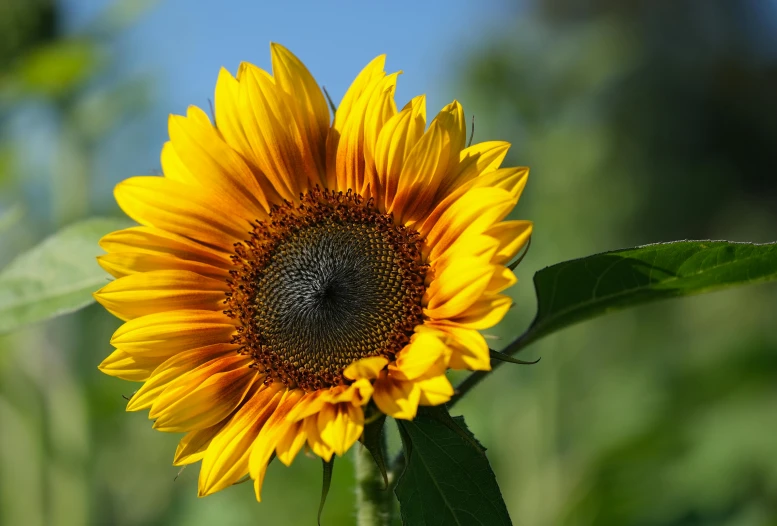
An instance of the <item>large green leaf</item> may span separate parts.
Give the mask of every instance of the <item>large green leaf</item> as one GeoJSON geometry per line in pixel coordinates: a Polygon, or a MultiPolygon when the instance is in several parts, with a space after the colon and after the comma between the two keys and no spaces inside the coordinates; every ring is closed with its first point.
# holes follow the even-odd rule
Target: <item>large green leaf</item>
{"type": "Polygon", "coordinates": [[[777,243],[765,244],[738,243],[723,241],[678,241],[609,252],[557,264],[536,272],[534,280],[538,301],[538,313],[530,329],[521,340],[523,344],[574,323],[629,306],[661,299],[702,293],[742,284],[777,279],[777,243]]]}
{"type": "Polygon", "coordinates": [[[107,276],[97,263],[95,257],[102,252],[97,243],[100,238],[109,232],[129,226],[128,220],[110,218],[93,218],[69,226],[48,238],[32,249],[16,257],[0,274],[0,333],[11,331],[19,326],[77,310],[93,302],[92,293],[107,282],[107,276]]]}
{"type": "Polygon", "coordinates": [[[413,421],[397,420],[406,456],[406,467],[394,490],[400,503],[403,525],[447,525],[488,526],[511,525],[510,518],[484,450],[466,427],[462,418],[452,419],[443,406],[422,409],[413,421]]]}

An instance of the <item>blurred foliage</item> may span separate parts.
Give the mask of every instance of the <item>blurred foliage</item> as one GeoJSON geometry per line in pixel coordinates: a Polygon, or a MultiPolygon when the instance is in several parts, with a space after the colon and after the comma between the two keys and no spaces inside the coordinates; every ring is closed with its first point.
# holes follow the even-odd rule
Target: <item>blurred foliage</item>
{"type": "MultiPolygon", "coordinates": [[[[532,166],[532,176],[515,216],[536,221],[533,248],[518,270],[517,307],[491,336],[494,347],[504,346],[535,314],[531,274],[548,264],[619,247],[688,237],[767,241],[775,238],[777,139],[775,11],[764,1],[650,0],[537,0],[517,5],[471,54],[462,78],[469,91],[467,109],[477,114],[477,139],[509,139],[514,145],[508,162],[532,166]]],[[[504,367],[457,406],[487,451],[514,523],[527,525],[762,526],[777,524],[777,335],[774,330],[775,286],[771,285],[645,307],[564,331],[527,350],[525,358],[544,357],[538,365],[504,367]]],[[[110,352],[109,339],[119,322],[95,305],[79,313],[0,338],[0,525],[213,525],[314,523],[321,482],[320,461],[300,457],[290,469],[276,462],[269,468],[261,505],[256,503],[249,483],[201,500],[196,500],[196,466],[180,472],[170,464],[177,437],[153,431],[145,415],[124,413],[127,384],[97,373],[96,366],[110,352]]],[[[53,230],[105,208],[111,197],[97,193],[95,158],[103,142],[147,108],[153,94],[148,80],[118,74],[114,40],[149,4],[130,0],[115,3],[76,34],[62,31],[62,5],[44,0],[0,1],[0,268],[53,230]]],[[[347,457],[338,463],[322,523],[353,524],[352,470],[347,457]]]]}
{"type": "MultiPolygon", "coordinates": [[[[478,140],[509,137],[514,145],[507,161],[533,169],[515,217],[535,220],[532,250],[518,269],[517,307],[494,333],[496,349],[512,340],[512,327],[527,325],[536,307],[529,280],[535,270],[559,261],[624,246],[683,238],[770,241],[775,239],[777,142],[777,47],[774,3],[757,1],[587,0],[541,0],[516,6],[513,22],[469,56],[469,110],[476,112],[478,140]]],[[[532,367],[503,368],[456,406],[487,448],[514,523],[537,525],[777,525],[777,370],[777,338],[773,326],[777,288],[767,285],[644,307],[566,330],[530,348],[521,358],[544,358],[532,367]]]]}

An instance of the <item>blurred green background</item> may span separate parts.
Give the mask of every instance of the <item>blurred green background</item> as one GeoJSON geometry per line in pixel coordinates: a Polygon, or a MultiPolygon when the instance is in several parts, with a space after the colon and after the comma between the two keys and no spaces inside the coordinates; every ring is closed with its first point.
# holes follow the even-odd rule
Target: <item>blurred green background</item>
{"type": "MultiPolygon", "coordinates": [[[[389,8],[345,3],[322,7],[309,2],[264,7],[247,1],[185,2],[2,0],[0,4],[0,267],[59,227],[92,214],[119,214],[109,190],[118,180],[139,173],[156,173],[167,112],[182,112],[188,102],[206,107],[220,64],[233,70],[241,58],[269,67],[268,40],[278,40],[299,55],[337,100],[361,66],[379,52],[389,53],[389,68],[405,70],[397,97],[400,104],[418,92],[430,92],[430,113],[455,96],[476,119],[475,140],[504,139],[514,143],[507,164],[531,165],[532,176],[514,216],[536,221],[532,250],[519,268],[516,307],[491,334],[498,349],[530,322],[535,308],[530,276],[545,265],[595,252],[687,237],[773,242],[777,221],[777,2],[771,0],[539,0],[520,2],[399,2],[389,8]]],[[[777,287],[771,284],[643,307],[568,329],[529,348],[525,358],[543,357],[537,366],[505,366],[456,407],[484,443],[514,522],[521,525],[777,526],[777,287]]],[[[0,525],[179,525],[314,524],[321,481],[320,462],[301,456],[290,469],[274,463],[266,479],[263,504],[256,503],[249,483],[201,500],[196,499],[197,466],[179,472],[171,463],[177,437],[155,432],[144,414],[123,411],[134,385],[100,374],[95,367],[110,351],[108,341],[119,322],[95,305],[84,311],[0,336],[0,525]]],[[[323,524],[354,524],[351,464],[349,457],[338,461],[323,524]]]]}

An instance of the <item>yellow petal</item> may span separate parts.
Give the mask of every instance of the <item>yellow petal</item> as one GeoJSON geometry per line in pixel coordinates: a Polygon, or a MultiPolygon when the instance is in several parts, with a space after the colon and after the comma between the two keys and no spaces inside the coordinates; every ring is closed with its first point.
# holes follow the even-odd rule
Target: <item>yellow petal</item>
{"type": "Polygon", "coordinates": [[[415,382],[397,380],[389,376],[388,371],[383,371],[374,384],[375,391],[373,395],[373,399],[380,410],[384,413],[394,418],[411,420],[415,417],[420,397],[420,390],[415,382]]]}
{"type": "Polygon", "coordinates": [[[401,171],[409,154],[423,135],[426,125],[425,95],[414,97],[401,112],[395,115],[386,122],[381,129],[376,142],[374,157],[379,184],[383,191],[382,210],[390,207],[396,195],[401,171]]]}
{"type": "Polygon", "coordinates": [[[450,354],[450,350],[437,334],[429,332],[421,332],[414,335],[410,344],[397,354],[397,360],[389,368],[395,378],[406,380],[413,380],[426,374],[439,362],[440,358],[450,354]]]}
{"type": "Polygon", "coordinates": [[[364,424],[364,415],[361,407],[348,403],[341,403],[333,405],[328,404],[318,415],[318,426],[321,439],[340,457],[358,440],[362,433],[364,424]]]}
{"type": "MultiPolygon", "coordinates": [[[[169,117],[168,126],[173,150],[187,169],[189,175],[180,182],[199,185],[207,189],[217,189],[232,200],[231,212],[245,217],[264,219],[269,208],[269,203],[253,172],[240,155],[224,142],[217,130],[211,125],[206,115],[198,108],[190,106],[187,117],[175,115],[169,117]]],[[[164,172],[167,177],[178,173],[179,164],[173,162],[172,173],[164,172]]]]}
{"type": "Polygon", "coordinates": [[[508,268],[500,265],[494,265],[495,271],[485,290],[486,294],[496,294],[505,290],[513,285],[517,282],[517,279],[513,272],[508,268]]]}
{"type": "Polygon", "coordinates": [[[484,297],[479,300],[460,316],[451,319],[450,321],[462,327],[479,330],[483,330],[492,327],[501,321],[513,303],[512,298],[504,295],[498,295],[490,297],[484,297]]]}
{"type": "Polygon", "coordinates": [[[251,228],[250,222],[255,218],[242,218],[230,215],[227,211],[231,210],[232,201],[216,192],[185,184],[162,177],[141,176],[130,178],[118,184],[114,193],[119,206],[132,218],[143,225],[155,227],[230,251],[235,242],[245,239],[251,228]]]}
{"type": "Polygon", "coordinates": [[[489,347],[484,338],[478,331],[446,323],[426,322],[420,330],[444,331],[449,337],[448,344],[452,351],[448,365],[451,369],[464,370],[491,370],[489,347]]]}
{"type": "Polygon", "coordinates": [[[419,380],[417,384],[420,391],[420,395],[419,404],[426,406],[435,406],[448,402],[455,392],[450,382],[444,374],[424,380],[419,380]]]}
{"type": "Polygon", "coordinates": [[[275,409],[285,388],[277,383],[259,390],[241,407],[212,441],[203,459],[199,477],[198,494],[201,498],[232,485],[249,472],[249,461],[252,445],[263,425],[275,409]]]}
{"type": "Polygon", "coordinates": [[[460,151],[458,164],[447,179],[440,191],[442,195],[446,195],[456,188],[483,174],[496,170],[500,166],[510,147],[510,143],[499,141],[490,141],[476,144],[460,151]]]}
{"type": "Polygon", "coordinates": [[[259,376],[255,369],[249,367],[252,361],[251,357],[235,356],[213,360],[220,363],[208,363],[172,381],[153,403],[148,417],[155,420],[154,429],[167,432],[184,432],[209,427],[218,423],[228,416],[237,408],[259,376]]]}
{"type": "Polygon", "coordinates": [[[134,274],[114,280],[94,294],[95,299],[110,312],[125,321],[149,314],[184,309],[223,311],[224,294],[229,288],[225,281],[209,278],[189,271],[179,270],[159,270],[134,274]]]}
{"type": "Polygon", "coordinates": [[[111,344],[134,356],[147,357],[168,357],[183,351],[220,343],[229,343],[236,328],[222,312],[190,310],[175,311],[152,314],[131,320],[123,324],[114,334],[111,340],[111,344]]]}
{"type": "Polygon", "coordinates": [[[139,226],[113,232],[105,236],[100,240],[99,245],[108,253],[140,253],[161,256],[170,256],[191,262],[196,262],[229,271],[234,266],[229,257],[233,252],[231,246],[228,252],[221,252],[186,238],[154,227],[139,226]]]}
{"type": "Polygon", "coordinates": [[[134,356],[122,350],[117,349],[105,359],[97,368],[103,373],[129,381],[145,381],[151,376],[153,372],[165,359],[165,357],[154,357],[134,356]]]}
{"type": "Polygon", "coordinates": [[[133,395],[127,406],[127,411],[135,411],[145,409],[150,407],[171,381],[191,371],[212,360],[217,359],[229,353],[235,354],[239,346],[232,344],[218,344],[192,350],[180,353],[170,358],[157,367],[142,387],[133,395]]]}
{"type": "Polygon", "coordinates": [[[205,456],[208,447],[215,436],[223,429],[227,422],[227,419],[215,425],[205,429],[192,431],[186,434],[180,441],[177,447],[174,458],[173,465],[180,466],[191,464],[200,460],[205,456]]]}
{"type": "Polygon", "coordinates": [[[376,79],[385,77],[385,55],[380,55],[371,61],[357,76],[347,91],[337,108],[333,128],[336,130],[341,130],[349,115],[354,105],[369,85],[376,79]]]}
{"type": "Polygon", "coordinates": [[[245,74],[240,81],[239,105],[244,115],[242,122],[245,133],[250,146],[254,162],[271,183],[281,197],[290,201],[298,199],[300,192],[307,189],[309,179],[313,180],[318,177],[309,148],[305,148],[304,139],[287,102],[285,94],[277,87],[269,74],[251,65],[246,65],[245,74]]]}
{"type": "Polygon", "coordinates": [[[497,188],[488,187],[471,189],[454,202],[442,215],[439,220],[431,229],[427,237],[427,244],[431,249],[429,255],[430,261],[436,259],[460,237],[466,234],[472,234],[481,233],[506,216],[515,205],[516,201],[507,191],[497,188]]]}
{"type": "Polygon", "coordinates": [[[306,417],[304,421],[304,430],[307,436],[308,445],[313,452],[315,454],[320,457],[325,461],[329,462],[331,459],[334,453],[333,449],[322,440],[320,436],[318,422],[318,414],[317,414],[306,417]]]}
{"type": "Polygon", "coordinates": [[[379,371],[385,367],[389,362],[386,358],[379,356],[374,356],[361,359],[355,362],[349,366],[343,371],[343,375],[347,378],[353,380],[357,380],[362,378],[369,379],[377,378],[379,371]]]}
{"type": "Polygon", "coordinates": [[[284,391],[277,405],[260,430],[252,446],[248,462],[249,473],[254,482],[254,487],[257,501],[261,501],[261,490],[267,467],[277,444],[284,436],[289,429],[299,427],[301,423],[292,422],[287,418],[290,413],[304,396],[304,392],[298,388],[284,391]]]}
{"type": "Polygon", "coordinates": [[[425,315],[432,319],[445,319],[457,316],[464,312],[482,296],[492,278],[495,269],[493,265],[483,265],[479,259],[474,257],[465,257],[453,261],[432,281],[425,294],[428,304],[424,311],[425,315]]]}
{"type": "Polygon", "coordinates": [[[290,466],[298,453],[307,440],[307,435],[304,430],[304,424],[301,422],[294,422],[288,429],[283,437],[279,441],[276,447],[277,458],[286,466],[290,466]]]}
{"type": "Polygon", "coordinates": [[[387,211],[394,213],[396,219],[400,224],[404,224],[415,221],[425,216],[434,208],[437,192],[449,168],[452,148],[451,137],[447,129],[442,125],[440,120],[434,120],[429,129],[413,148],[408,155],[400,174],[396,197],[387,211]]]}
{"type": "Polygon", "coordinates": [[[485,231],[485,235],[492,237],[499,241],[499,247],[493,260],[494,263],[503,264],[511,260],[526,244],[531,236],[534,224],[530,221],[520,220],[514,221],[507,221],[496,224],[485,231]]]}
{"type": "MultiPolygon", "coordinates": [[[[313,77],[303,63],[287,49],[279,44],[273,43],[271,47],[273,74],[279,87],[285,91],[289,96],[287,100],[291,103],[295,116],[300,128],[306,136],[305,144],[309,146],[312,157],[315,161],[318,174],[323,176],[325,168],[326,139],[330,123],[330,115],[328,105],[321,90],[313,77]]],[[[311,182],[324,185],[325,181],[321,177],[311,182]]]]}
{"type": "Polygon", "coordinates": [[[168,254],[151,254],[140,252],[121,252],[102,255],[97,257],[99,265],[112,275],[118,278],[141,272],[147,272],[161,270],[182,270],[196,273],[203,276],[219,279],[223,282],[229,277],[227,270],[204,263],[182,259],[168,254]]]}

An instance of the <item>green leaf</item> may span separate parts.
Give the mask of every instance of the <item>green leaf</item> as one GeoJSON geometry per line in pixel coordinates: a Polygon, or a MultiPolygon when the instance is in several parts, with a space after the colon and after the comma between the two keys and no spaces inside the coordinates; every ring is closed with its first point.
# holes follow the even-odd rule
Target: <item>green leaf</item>
{"type": "Polygon", "coordinates": [[[98,240],[109,232],[131,226],[126,219],[106,218],[92,218],[69,226],[48,238],[32,249],[16,257],[0,274],[0,333],[11,331],[23,325],[77,310],[93,302],[92,293],[108,281],[108,277],[97,263],[95,257],[102,252],[98,245],[98,240]]]}
{"type": "Polygon", "coordinates": [[[534,279],[538,302],[538,313],[528,332],[521,339],[525,343],[580,321],[638,304],[669,298],[709,292],[731,286],[777,279],[777,243],[763,244],[741,243],[722,241],[679,241],[644,246],[599,254],[550,266],[536,273],[534,279]]]}
{"type": "Polygon", "coordinates": [[[511,524],[507,509],[483,448],[466,427],[462,418],[452,419],[443,406],[420,411],[413,421],[397,420],[404,447],[406,467],[395,488],[395,493],[400,502],[403,525],[439,525],[494,526],[511,524]]]}

